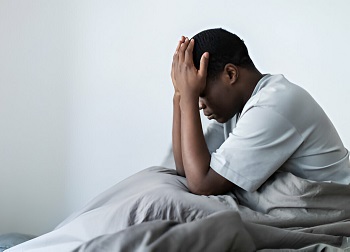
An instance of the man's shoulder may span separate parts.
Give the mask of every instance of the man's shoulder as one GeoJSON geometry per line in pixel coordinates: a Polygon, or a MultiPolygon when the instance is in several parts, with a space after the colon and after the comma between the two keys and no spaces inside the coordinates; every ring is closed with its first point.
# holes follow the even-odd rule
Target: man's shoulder
{"type": "Polygon", "coordinates": [[[289,81],[284,75],[280,74],[278,75],[270,75],[259,85],[261,85],[259,91],[256,93],[262,95],[266,95],[271,99],[281,99],[281,94],[283,96],[282,97],[286,97],[298,95],[303,94],[308,94],[308,93],[305,89],[298,85],[289,81]]]}
{"type": "Polygon", "coordinates": [[[293,83],[288,80],[282,75],[269,75],[258,84],[257,91],[251,98],[247,103],[248,106],[261,106],[273,108],[283,108],[288,109],[291,107],[289,106],[298,107],[302,106],[306,103],[314,103],[314,101],[310,94],[303,88],[298,85],[293,83]]]}
{"type": "Polygon", "coordinates": [[[277,113],[283,118],[298,128],[300,123],[301,118],[303,118],[304,122],[303,124],[311,124],[310,120],[314,120],[315,118],[323,115],[322,109],[309,93],[301,87],[289,81],[282,75],[269,75],[260,82],[257,87],[257,91],[246,104],[241,115],[242,117],[248,112],[259,108],[264,110],[259,110],[260,112],[264,112],[264,115],[273,114],[277,113]]]}

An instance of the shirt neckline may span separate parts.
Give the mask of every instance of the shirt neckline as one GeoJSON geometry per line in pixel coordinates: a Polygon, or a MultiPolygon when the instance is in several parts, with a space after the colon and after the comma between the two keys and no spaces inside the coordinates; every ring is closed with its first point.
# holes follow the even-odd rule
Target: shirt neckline
{"type": "Polygon", "coordinates": [[[262,87],[262,85],[265,81],[267,79],[273,75],[270,74],[265,74],[258,82],[255,87],[252,93],[251,97],[252,97],[258,93],[262,87]]]}

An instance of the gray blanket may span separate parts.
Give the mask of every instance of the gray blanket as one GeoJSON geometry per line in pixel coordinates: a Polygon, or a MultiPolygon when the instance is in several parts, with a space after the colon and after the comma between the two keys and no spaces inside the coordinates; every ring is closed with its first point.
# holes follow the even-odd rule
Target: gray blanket
{"type": "Polygon", "coordinates": [[[215,196],[200,196],[189,193],[185,178],[177,176],[174,170],[157,167],[152,167],[138,173],[119,183],[97,197],[84,208],[71,216],[51,232],[14,248],[8,251],[165,251],[279,251],[341,251],[350,250],[350,223],[350,186],[324,182],[320,183],[301,179],[289,173],[276,173],[257,192],[249,193],[238,189],[225,195],[215,196]]]}

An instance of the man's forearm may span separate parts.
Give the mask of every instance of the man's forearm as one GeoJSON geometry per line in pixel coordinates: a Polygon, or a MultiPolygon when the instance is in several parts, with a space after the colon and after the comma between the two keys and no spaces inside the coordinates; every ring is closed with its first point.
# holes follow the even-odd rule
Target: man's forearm
{"type": "Polygon", "coordinates": [[[189,187],[196,191],[198,191],[207,175],[210,167],[210,154],[207,147],[203,133],[201,121],[198,106],[198,98],[192,97],[182,96],[180,101],[181,117],[181,144],[182,158],[183,164],[187,179],[188,179],[189,187]]]}
{"type": "Polygon", "coordinates": [[[181,121],[180,100],[180,95],[178,94],[174,94],[173,101],[173,118],[172,139],[172,145],[174,158],[177,172],[179,175],[184,176],[186,175],[185,172],[183,165],[182,157],[181,144],[181,121]]]}

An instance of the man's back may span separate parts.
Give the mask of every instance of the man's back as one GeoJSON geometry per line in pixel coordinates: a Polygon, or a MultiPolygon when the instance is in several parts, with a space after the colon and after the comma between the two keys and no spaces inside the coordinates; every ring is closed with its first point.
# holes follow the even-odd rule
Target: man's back
{"type": "Polygon", "coordinates": [[[217,151],[212,154],[211,167],[227,179],[247,190],[255,190],[270,176],[279,169],[289,171],[302,178],[319,181],[330,181],[344,183],[350,183],[349,155],[332,123],[317,102],[302,88],[289,82],[281,75],[265,75],[258,83],[251,97],[244,107],[234,128],[236,117],[223,125],[222,130],[225,141],[217,151]]]}

